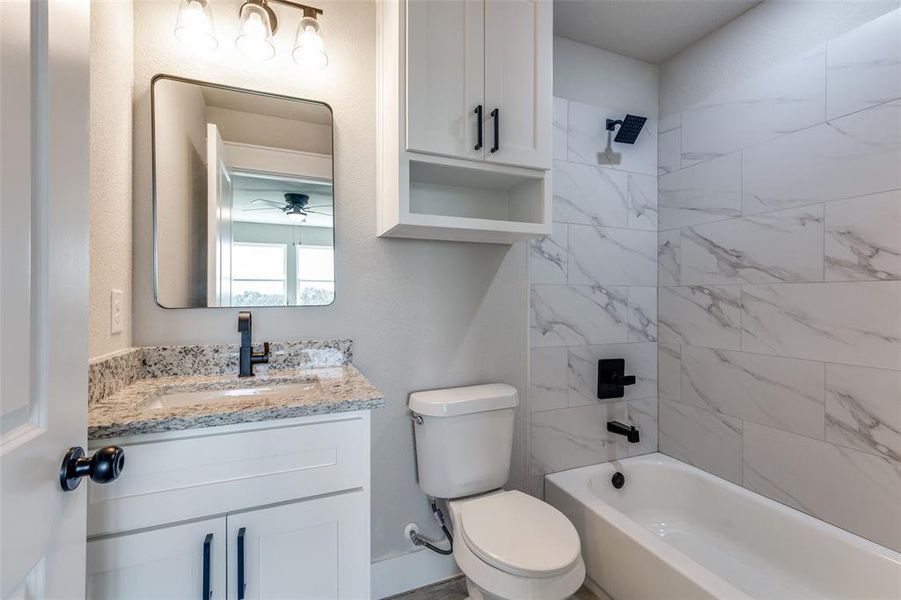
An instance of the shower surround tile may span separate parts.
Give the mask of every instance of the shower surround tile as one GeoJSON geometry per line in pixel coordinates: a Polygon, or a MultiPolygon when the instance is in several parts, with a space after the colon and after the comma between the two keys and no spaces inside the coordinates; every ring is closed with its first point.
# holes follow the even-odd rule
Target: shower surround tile
{"type": "Polygon", "coordinates": [[[629,214],[628,223],[630,229],[642,229],[656,232],[658,224],[658,196],[657,177],[634,173],[628,173],[629,214]]]}
{"type": "Polygon", "coordinates": [[[627,375],[636,375],[636,384],[624,388],[624,400],[628,400],[657,397],[657,354],[656,345],[652,343],[631,343],[629,344],[613,344],[570,348],[568,354],[568,385],[569,389],[568,404],[571,407],[592,404],[617,402],[621,399],[600,400],[597,396],[598,370],[598,361],[602,359],[623,358],[625,362],[627,375]]]}
{"type": "Polygon", "coordinates": [[[745,421],[743,445],[743,487],[901,552],[901,521],[898,517],[898,500],[901,496],[901,464],[884,458],[745,421]]]}
{"type": "Polygon", "coordinates": [[[553,234],[529,241],[530,257],[530,283],[535,284],[565,284],[567,280],[567,268],[568,226],[562,223],[553,223],[553,234]]]}
{"type": "Polygon", "coordinates": [[[891,192],[827,203],[825,209],[826,230],[825,249],[825,273],[827,281],[858,280],[901,280],[901,189],[891,192]]]}
{"type": "Polygon", "coordinates": [[[636,456],[658,451],[658,430],[657,426],[658,416],[658,402],[656,398],[648,398],[646,399],[633,400],[628,402],[628,421],[639,430],[640,440],[637,444],[628,444],[628,457],[636,456]]]}
{"type": "Polygon", "coordinates": [[[648,118],[634,145],[625,145],[618,144],[614,147],[612,156],[606,151],[612,138],[606,130],[606,118],[622,119],[624,115],[622,111],[578,102],[570,101],[568,115],[568,161],[591,165],[602,164],[612,169],[642,173],[653,176],[657,174],[657,120],[648,118]]]}
{"type": "Polygon", "coordinates": [[[787,284],[743,286],[742,309],[742,350],[752,352],[893,369],[901,368],[901,282],[876,282],[787,284]]]}
{"type": "Polygon", "coordinates": [[[629,287],[628,342],[657,342],[657,287],[629,287]]]}
{"type": "Polygon", "coordinates": [[[702,409],[679,402],[661,399],[658,408],[658,443],[661,452],[740,485],[742,481],[742,421],[736,418],[702,409]]]}
{"type": "Polygon", "coordinates": [[[683,110],[681,117],[681,144],[682,160],[690,162],[708,160],[779,136],[797,131],[825,121],[826,50],[824,45],[787,61],[738,85],[710,95],[702,101],[683,110]]]}
{"type": "Polygon", "coordinates": [[[560,222],[612,227],[627,227],[629,216],[628,174],[623,172],[603,167],[558,161],[553,162],[553,178],[554,222],[560,222]]]}
{"type": "Polygon", "coordinates": [[[801,205],[860,196],[901,188],[901,135],[901,101],[884,104],[743,150],[743,214],[754,214],[801,205]]]}
{"type": "Polygon", "coordinates": [[[741,216],[742,190],[742,168],[741,153],[737,152],[660,176],[658,181],[659,191],[658,201],[659,225],[661,230],[670,229],[741,216]]]}
{"type": "Polygon", "coordinates": [[[663,231],[658,232],[658,285],[663,286],[679,286],[681,278],[681,230],[677,229],[675,230],[663,231]]]}
{"type": "Polygon", "coordinates": [[[827,114],[830,119],[901,97],[901,9],[891,12],[829,42],[828,47],[826,80],[827,114]]]}
{"type": "Polygon", "coordinates": [[[680,169],[682,167],[681,160],[681,113],[678,112],[670,116],[661,118],[659,123],[658,146],[658,175],[660,175],[680,169]]]}
{"type": "Polygon", "coordinates": [[[833,364],[826,364],[826,440],[873,454],[901,463],[901,372],[833,364]]]}
{"type": "Polygon", "coordinates": [[[553,158],[556,160],[567,160],[567,128],[568,102],[562,98],[554,97],[553,102],[553,158]]]}
{"type": "Polygon", "coordinates": [[[682,346],[675,344],[670,344],[659,342],[657,346],[658,350],[658,394],[661,399],[681,400],[681,356],[682,346]]]}
{"type": "Polygon", "coordinates": [[[718,284],[823,281],[823,205],[815,205],[755,216],[695,226],[681,230],[681,283],[686,284],[718,284]]]}
{"type": "Polygon", "coordinates": [[[823,440],[825,423],[824,392],[824,365],[818,362],[685,346],[681,356],[681,402],[724,414],[823,440]]]}
{"type": "Polygon", "coordinates": [[[719,286],[715,287],[693,286],[659,288],[658,307],[658,332],[660,341],[675,344],[684,344],[737,350],[741,349],[741,290],[739,286],[719,286]]]}
{"type": "Polygon", "coordinates": [[[610,404],[599,404],[535,413],[531,415],[531,451],[532,475],[542,475],[578,467],[625,458],[628,454],[627,442],[622,437],[606,432],[606,422],[613,419],[625,421],[627,417],[627,406],[624,401],[610,404]]]}
{"type": "Polygon", "coordinates": [[[531,289],[531,347],[589,345],[607,343],[626,342],[628,335],[628,288],[624,287],[533,285],[531,289]]]}
{"type": "Polygon", "coordinates": [[[577,225],[570,225],[569,230],[569,284],[637,285],[656,286],[657,269],[656,258],[657,233],[649,231],[617,229],[577,225]]]}
{"type": "Polygon", "coordinates": [[[567,379],[568,375],[567,348],[563,347],[556,348],[535,348],[531,350],[531,361],[530,378],[531,382],[530,411],[535,412],[568,407],[568,390],[567,379]]]}

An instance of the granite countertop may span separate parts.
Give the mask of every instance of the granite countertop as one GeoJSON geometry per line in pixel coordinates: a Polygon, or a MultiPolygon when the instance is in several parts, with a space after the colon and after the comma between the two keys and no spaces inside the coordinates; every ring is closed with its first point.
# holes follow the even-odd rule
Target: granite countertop
{"type": "Polygon", "coordinates": [[[178,375],[140,379],[106,397],[90,403],[88,434],[90,440],[297,417],[378,408],[384,405],[383,395],[350,363],[337,366],[300,369],[270,370],[258,373],[254,378],[239,378],[236,374],[178,375]],[[158,398],[166,394],[253,388],[265,387],[272,388],[254,395],[219,398],[204,403],[180,406],[162,406],[158,398]],[[308,384],[288,388],[287,384],[308,384]]]}

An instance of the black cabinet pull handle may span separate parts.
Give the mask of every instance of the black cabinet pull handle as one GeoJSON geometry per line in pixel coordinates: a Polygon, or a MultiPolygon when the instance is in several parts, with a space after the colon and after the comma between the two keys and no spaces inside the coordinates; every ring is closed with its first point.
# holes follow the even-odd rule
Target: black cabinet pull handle
{"type": "Polygon", "coordinates": [[[477,142],[473,149],[480,150],[483,145],[483,108],[481,104],[474,109],[474,112],[477,116],[477,142]]]}
{"type": "Polygon", "coordinates": [[[211,587],[210,567],[211,553],[211,543],[214,535],[210,533],[205,536],[203,544],[203,564],[202,587],[202,600],[210,600],[212,592],[211,587]]]}
{"type": "Polygon", "coordinates": [[[489,115],[494,119],[493,123],[494,133],[494,144],[490,151],[492,153],[496,153],[499,149],[499,138],[500,134],[499,115],[499,109],[495,108],[489,115]]]}
{"type": "Polygon", "coordinates": [[[238,532],[237,539],[237,596],[238,600],[244,600],[245,596],[245,589],[244,552],[245,527],[241,527],[238,532]]]}

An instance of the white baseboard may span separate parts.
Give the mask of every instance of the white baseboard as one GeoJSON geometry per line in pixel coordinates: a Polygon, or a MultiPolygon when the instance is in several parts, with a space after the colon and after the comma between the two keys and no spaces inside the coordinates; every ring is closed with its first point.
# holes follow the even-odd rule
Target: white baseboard
{"type": "Polygon", "coordinates": [[[461,573],[452,556],[440,555],[429,550],[424,549],[372,563],[371,568],[371,578],[372,598],[376,600],[384,598],[445,580],[461,573]]]}

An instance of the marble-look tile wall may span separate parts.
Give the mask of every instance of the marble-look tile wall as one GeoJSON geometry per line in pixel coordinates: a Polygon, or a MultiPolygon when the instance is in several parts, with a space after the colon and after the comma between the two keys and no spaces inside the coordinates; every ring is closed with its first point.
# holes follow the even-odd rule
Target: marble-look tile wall
{"type": "Polygon", "coordinates": [[[657,259],[659,291],[659,450],[893,549],[901,550],[901,161],[901,10],[897,10],[662,120],[658,140],[659,224],[657,259]]]}
{"type": "Polygon", "coordinates": [[[542,496],[544,474],[657,450],[657,121],[650,118],[634,146],[614,144],[613,155],[605,151],[608,145],[605,119],[622,117],[623,111],[557,98],[554,105],[554,234],[531,244],[531,333],[530,446],[532,491],[542,496]],[[624,399],[613,401],[597,400],[597,361],[602,358],[625,358],[628,373],[637,375],[637,384],[627,387],[624,399]],[[631,446],[621,437],[608,434],[606,424],[611,418],[631,422],[639,428],[642,442],[631,446]]]}

